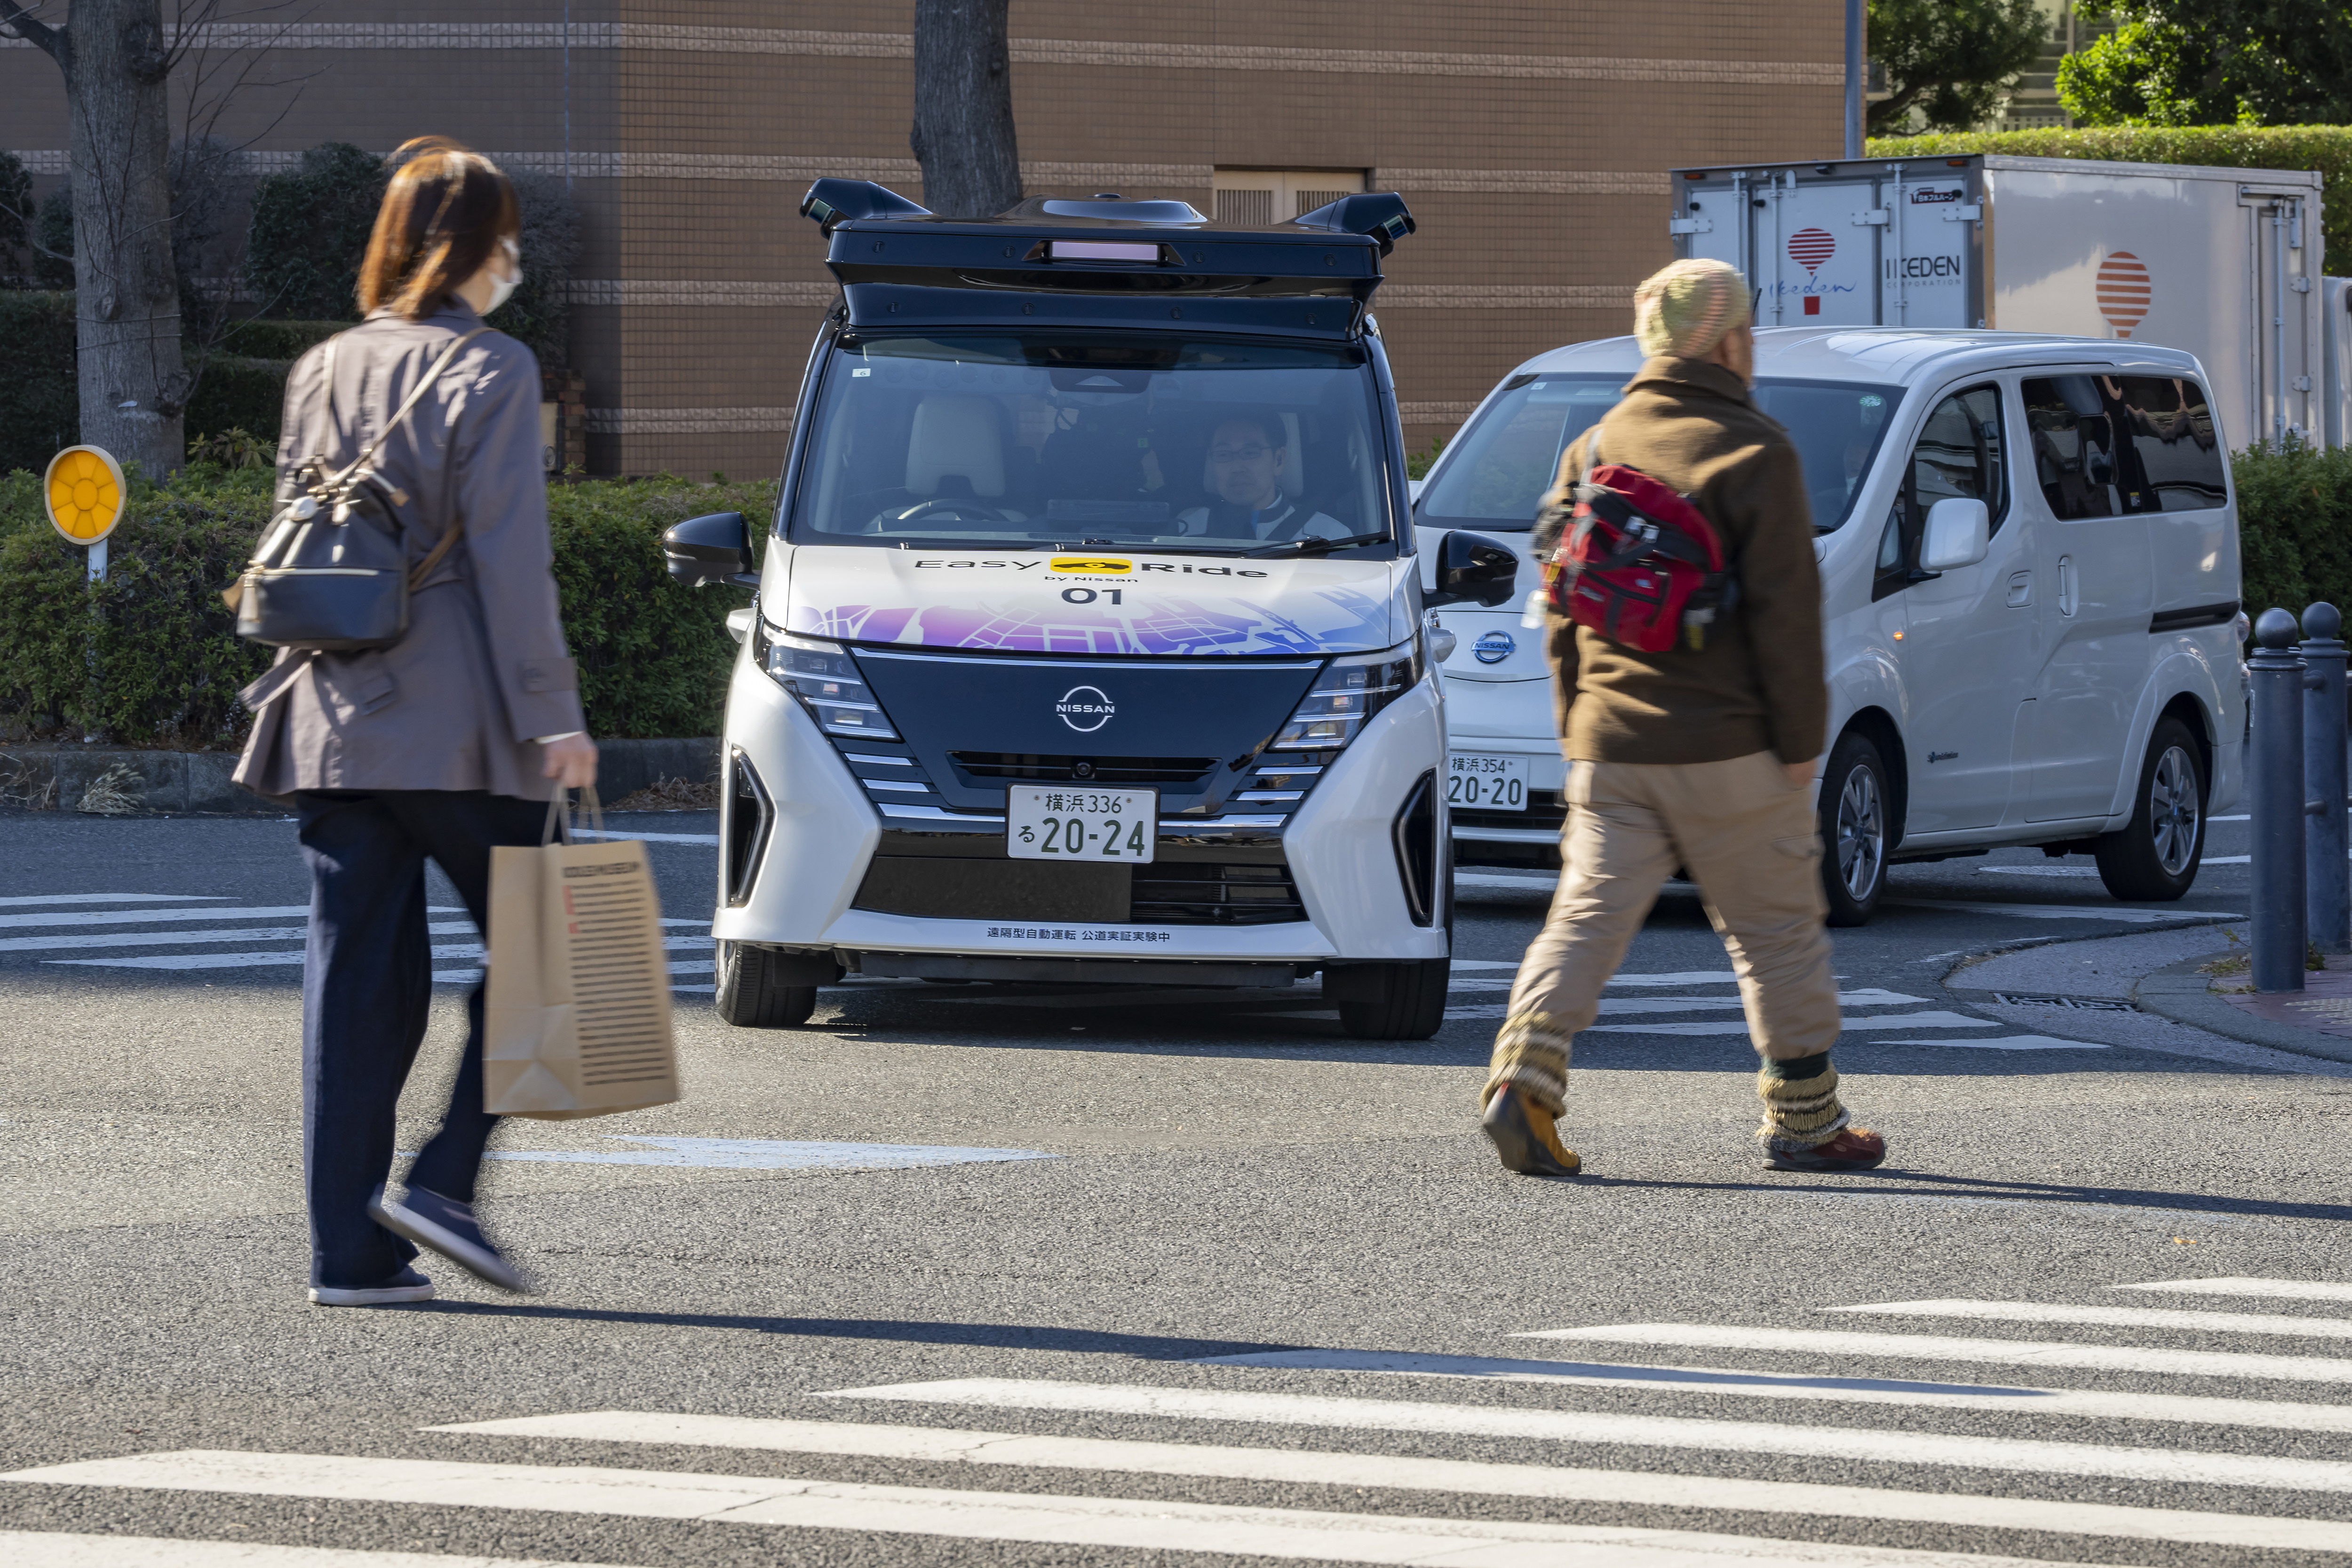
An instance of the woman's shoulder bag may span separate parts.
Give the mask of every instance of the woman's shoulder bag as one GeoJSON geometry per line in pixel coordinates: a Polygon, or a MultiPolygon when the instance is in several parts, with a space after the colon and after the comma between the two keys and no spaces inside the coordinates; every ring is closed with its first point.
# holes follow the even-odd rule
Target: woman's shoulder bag
{"type": "MultiPolygon", "coordinates": [[[[303,460],[295,472],[296,492],[278,510],[247,568],[224,597],[237,616],[237,635],[263,645],[320,652],[354,652],[390,647],[404,634],[409,622],[409,600],[456,542],[461,529],[448,525],[426,557],[411,570],[408,531],[394,509],[408,499],[372,467],[377,453],[472,339],[490,330],[485,327],[463,334],[451,342],[376,435],[349,465],[334,470],[320,454],[303,460]]],[[[334,357],[339,337],[327,344],[324,379],[329,426],[334,425],[334,357]]]]}

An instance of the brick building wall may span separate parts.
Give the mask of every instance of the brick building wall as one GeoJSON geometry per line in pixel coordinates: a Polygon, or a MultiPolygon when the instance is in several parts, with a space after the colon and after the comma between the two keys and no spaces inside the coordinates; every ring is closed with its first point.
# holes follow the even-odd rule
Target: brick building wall
{"type": "MultiPolygon", "coordinates": [[[[1321,171],[1404,194],[1422,227],[1397,248],[1377,305],[1415,447],[1450,429],[1508,366],[1541,348],[1625,331],[1632,284],[1667,258],[1665,169],[1682,164],[1834,156],[1841,145],[1842,6],[1834,0],[1661,0],[1643,7],[1482,0],[1217,0],[1187,7],[1013,0],[1013,78],[1024,183],[1032,194],[1174,196],[1212,211],[1217,169],[1321,171]]],[[[907,145],[912,88],[910,0],[824,5],[800,0],[573,0],[388,5],[319,0],[299,20],[216,34],[202,61],[215,71],[267,43],[258,75],[306,81],[242,90],[217,123],[263,169],[330,138],[383,150],[426,130],[453,134],[515,165],[570,175],[583,220],[571,358],[588,377],[591,468],[602,472],[758,475],[779,468],[807,345],[832,292],[816,229],[794,212],[808,182],[824,174],[875,178],[920,200],[920,179],[907,145]]],[[[56,69],[37,50],[0,46],[0,140],[47,178],[63,172],[64,108],[56,69]]]]}

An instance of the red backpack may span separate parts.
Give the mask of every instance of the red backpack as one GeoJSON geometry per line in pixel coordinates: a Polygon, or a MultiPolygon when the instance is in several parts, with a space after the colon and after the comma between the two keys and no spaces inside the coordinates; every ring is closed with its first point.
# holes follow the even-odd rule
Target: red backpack
{"type": "Polygon", "coordinates": [[[1572,490],[1573,507],[1542,569],[1547,600],[1556,612],[1612,641],[1643,652],[1664,652],[1681,643],[1694,650],[1704,647],[1708,626],[1737,602],[1737,584],[1717,531],[1688,499],[1635,468],[1599,464],[1600,438],[1596,428],[1589,457],[1593,460],[1572,490]]]}

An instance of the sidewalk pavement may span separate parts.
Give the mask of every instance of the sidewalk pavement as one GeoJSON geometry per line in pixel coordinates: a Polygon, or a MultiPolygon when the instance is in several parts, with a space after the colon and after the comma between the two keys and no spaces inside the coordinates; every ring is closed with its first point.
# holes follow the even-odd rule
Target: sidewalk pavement
{"type": "Polygon", "coordinates": [[[2243,974],[2216,977],[2201,973],[2201,966],[2231,953],[2244,955],[2247,931],[2242,926],[2206,926],[2037,945],[1964,962],[1943,977],[1944,986],[1976,1009],[2025,1027],[2092,1041],[2231,1062],[2242,1066],[2333,1077],[2352,1077],[2352,960],[2337,960],[2302,997],[2257,997],[2224,994],[2211,987],[2245,984],[2243,974]]]}

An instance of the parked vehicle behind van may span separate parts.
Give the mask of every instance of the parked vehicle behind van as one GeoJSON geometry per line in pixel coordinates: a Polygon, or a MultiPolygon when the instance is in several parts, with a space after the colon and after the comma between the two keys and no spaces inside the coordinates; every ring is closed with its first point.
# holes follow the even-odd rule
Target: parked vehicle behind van
{"type": "MultiPolygon", "coordinates": [[[[2000,846],[2040,845],[2047,855],[2092,854],[2109,892],[2126,900],[2174,900],[2195,881],[2209,814],[2237,800],[2246,723],[2237,524],[2225,440],[2194,355],[2136,343],[1984,331],[1851,328],[1759,330],[1756,401],[1790,429],[1803,460],[1822,568],[1832,719],[1818,804],[1832,923],[1864,923],[1885,893],[1888,864],[1974,855],[2000,846]]],[[[1415,507],[1424,552],[1457,528],[1515,541],[1522,557],[1514,607],[1450,606],[1439,617],[1459,641],[1446,663],[1453,827],[1459,863],[1556,865],[1565,768],[1559,752],[1528,530],[1566,446],[1610,407],[1643,358],[1630,337],[1564,347],[1524,363],[1486,397],[1433,467],[1415,507]]]]}
{"type": "MultiPolygon", "coordinates": [[[[1369,309],[1385,253],[1412,225],[1395,195],[1353,195],[1280,225],[1214,224],[1181,202],[1032,199],[995,220],[944,220],[872,184],[823,180],[808,197],[845,294],[814,346],[765,561],[754,577],[746,521],[737,513],[688,521],[667,539],[677,574],[757,586],[726,705],[717,1007],[733,1024],[783,1027],[809,1017],[818,987],[842,975],[1171,987],[1284,986],[1318,973],[1347,1030],[1363,1038],[1427,1037],[1444,1016],[1450,921],[1442,697],[1430,669],[1393,387],[1369,309]]],[[[1507,547],[1463,538],[1439,577],[1448,593],[1503,600],[1517,565],[1507,547]]]]}

